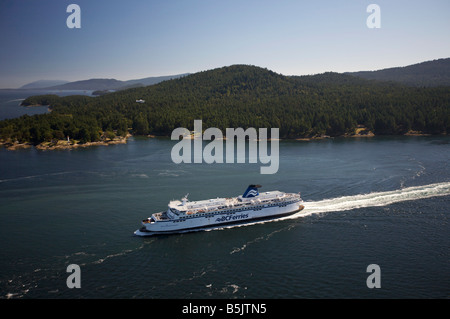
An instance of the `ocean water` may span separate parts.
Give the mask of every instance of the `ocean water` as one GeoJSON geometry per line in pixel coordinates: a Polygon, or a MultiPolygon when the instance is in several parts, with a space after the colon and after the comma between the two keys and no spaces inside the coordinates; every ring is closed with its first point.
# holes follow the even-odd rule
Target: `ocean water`
{"type": "Polygon", "coordinates": [[[131,138],[127,144],[55,151],[39,151],[34,148],[12,151],[0,148],[0,298],[178,298],[224,298],[228,299],[293,298],[448,298],[450,294],[450,223],[450,137],[376,137],[372,138],[337,138],[310,142],[280,141],[280,170],[274,175],[260,175],[260,164],[174,164],[169,155],[175,142],[168,139],[131,138]],[[167,203],[188,193],[191,200],[241,195],[249,184],[262,184],[261,191],[276,190],[301,193],[306,205],[302,213],[275,221],[174,235],[146,237],[133,236],[141,220],[167,207],[167,203]],[[70,263],[79,265],[81,272],[81,288],[68,289],[66,282],[70,263]],[[380,265],[381,288],[368,289],[366,282],[370,263],[380,265]]]}
{"type": "MultiPolygon", "coordinates": [[[[130,138],[127,144],[54,151],[39,151],[33,148],[11,151],[0,148],[0,298],[26,299],[109,298],[178,298],[260,299],[301,298],[448,298],[450,294],[450,223],[450,137],[405,137],[337,138],[309,142],[281,141],[279,171],[272,175],[260,175],[261,164],[174,164],[169,156],[175,142],[167,139],[130,138]],[[179,199],[188,193],[191,200],[241,195],[248,185],[256,183],[264,186],[260,191],[276,190],[301,193],[306,207],[301,213],[275,221],[167,236],[137,237],[132,234],[150,214],[165,209],[170,200],[179,199]],[[81,288],[67,288],[67,266],[77,264],[81,272],[81,288]],[[368,277],[367,266],[379,264],[381,288],[368,289],[366,282],[368,277]]],[[[33,94],[90,94],[86,92],[9,91],[0,90],[0,119],[48,111],[46,107],[26,108],[18,106],[23,99],[33,94]]]]}

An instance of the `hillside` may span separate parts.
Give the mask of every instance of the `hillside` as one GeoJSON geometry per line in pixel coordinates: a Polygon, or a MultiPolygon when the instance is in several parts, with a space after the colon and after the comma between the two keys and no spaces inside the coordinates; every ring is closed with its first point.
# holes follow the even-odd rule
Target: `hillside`
{"type": "Polygon", "coordinates": [[[403,67],[398,67],[385,69],[374,71],[365,71],[346,73],[348,74],[367,79],[383,81],[391,81],[400,83],[411,86],[422,87],[450,86],[450,58],[441,59],[430,61],[420,63],[403,67]]]}
{"type": "Polygon", "coordinates": [[[67,137],[87,142],[101,140],[104,132],[108,132],[108,136],[126,136],[128,132],[137,135],[156,135],[169,136],[176,127],[185,127],[192,130],[194,119],[203,119],[203,127],[216,127],[224,131],[228,127],[280,128],[280,138],[300,138],[327,135],[332,136],[353,135],[358,126],[363,126],[377,135],[388,134],[405,134],[411,130],[431,134],[447,134],[450,129],[450,87],[426,88],[415,88],[396,84],[366,80],[346,74],[328,73],[311,76],[289,77],[258,67],[246,65],[233,65],[189,75],[150,86],[119,91],[98,97],[78,96],[60,97],[53,95],[29,97],[23,104],[35,104],[51,105],[52,110],[50,114],[0,121],[0,139],[7,140],[30,141],[35,144],[67,137]],[[141,98],[146,103],[136,103],[141,98]]]}
{"type": "Polygon", "coordinates": [[[165,81],[189,75],[189,73],[185,73],[185,74],[172,75],[166,76],[150,77],[139,79],[124,81],[124,86],[120,88],[122,89],[126,87],[141,85],[139,86],[147,86],[156,84],[165,81]]]}

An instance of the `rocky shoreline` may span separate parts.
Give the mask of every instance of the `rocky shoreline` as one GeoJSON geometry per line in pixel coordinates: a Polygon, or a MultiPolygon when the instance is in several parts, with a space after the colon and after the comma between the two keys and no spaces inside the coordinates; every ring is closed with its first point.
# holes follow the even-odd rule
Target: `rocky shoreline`
{"type": "MultiPolygon", "coordinates": [[[[65,140],[61,140],[48,142],[44,142],[34,146],[37,150],[63,150],[96,146],[104,146],[122,144],[126,144],[128,139],[133,136],[129,133],[126,137],[118,136],[112,139],[105,139],[101,141],[84,143],[74,140],[69,141],[65,140]]],[[[0,140],[0,147],[3,147],[9,150],[18,150],[33,147],[33,143],[23,143],[0,140]]],[[[376,136],[373,132],[364,130],[364,131],[361,130],[352,135],[348,134],[339,137],[354,138],[367,138],[376,136]]],[[[319,136],[301,138],[295,138],[292,140],[301,141],[310,141],[334,138],[327,135],[321,135],[319,136]]],[[[417,131],[409,131],[402,136],[431,136],[431,134],[427,134],[417,131]]],[[[154,138],[157,136],[151,135],[146,136],[150,138],[154,138]]]]}
{"type": "MultiPolygon", "coordinates": [[[[132,136],[130,134],[125,137],[116,137],[113,139],[94,142],[80,143],[79,141],[75,141],[61,140],[41,143],[35,146],[36,149],[41,150],[65,150],[78,148],[82,148],[94,146],[104,146],[122,144],[126,144],[128,138],[132,136]]],[[[9,150],[13,150],[24,149],[32,147],[34,145],[31,143],[23,143],[7,141],[0,141],[0,146],[2,146],[9,150]]]]}
{"type": "MultiPolygon", "coordinates": [[[[355,134],[346,134],[339,137],[348,137],[352,138],[363,137],[374,137],[375,135],[374,133],[364,128],[358,128],[355,132],[355,134]]],[[[309,141],[325,139],[332,138],[331,136],[325,135],[318,135],[316,136],[309,137],[303,138],[297,138],[294,140],[301,141],[309,141]]]]}

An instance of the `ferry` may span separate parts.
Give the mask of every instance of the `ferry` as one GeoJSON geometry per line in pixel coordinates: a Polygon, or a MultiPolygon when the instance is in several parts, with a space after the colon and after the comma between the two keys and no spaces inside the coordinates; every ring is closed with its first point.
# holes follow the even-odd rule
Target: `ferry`
{"type": "Polygon", "coordinates": [[[279,191],[271,191],[259,193],[258,189],[262,185],[249,185],[245,192],[240,196],[229,198],[219,198],[196,201],[188,201],[188,194],[180,200],[174,200],[169,202],[167,211],[155,213],[142,221],[142,227],[133,233],[138,236],[149,236],[157,234],[167,234],[220,227],[232,224],[242,224],[260,220],[273,219],[278,218],[296,213],[304,209],[303,202],[299,193],[286,193],[279,191]]]}

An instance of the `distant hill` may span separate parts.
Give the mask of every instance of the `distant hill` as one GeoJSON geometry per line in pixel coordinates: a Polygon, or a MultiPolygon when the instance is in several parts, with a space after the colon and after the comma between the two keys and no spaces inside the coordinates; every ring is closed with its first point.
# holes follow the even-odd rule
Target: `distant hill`
{"type": "Polygon", "coordinates": [[[114,90],[124,85],[123,82],[115,79],[88,79],[90,80],[85,80],[66,83],[61,85],[47,87],[47,89],[70,90],[114,90]]]}
{"type": "Polygon", "coordinates": [[[153,77],[123,81],[118,80],[114,79],[93,79],[70,82],[67,82],[62,84],[46,86],[39,88],[62,90],[97,90],[101,91],[112,90],[118,90],[136,87],[146,86],[156,84],[160,82],[168,80],[177,78],[188,75],[188,73],[183,74],[165,76],[153,77]]]}
{"type": "Polygon", "coordinates": [[[374,71],[347,72],[346,74],[348,74],[366,79],[384,81],[392,81],[401,83],[409,86],[422,87],[450,86],[450,58],[443,59],[439,59],[420,63],[403,67],[398,67],[390,68],[374,71]]]}
{"type": "Polygon", "coordinates": [[[46,88],[52,86],[60,85],[68,83],[70,81],[54,80],[37,80],[39,81],[35,81],[22,86],[20,89],[37,89],[46,88]]]}

